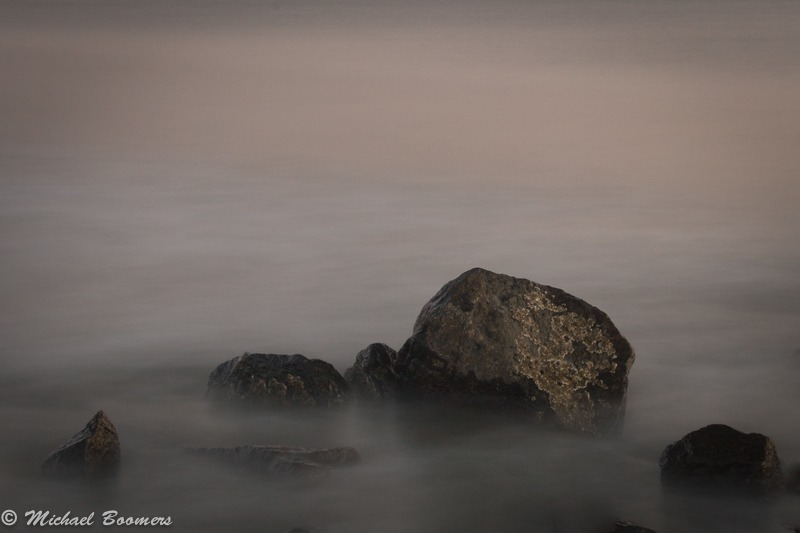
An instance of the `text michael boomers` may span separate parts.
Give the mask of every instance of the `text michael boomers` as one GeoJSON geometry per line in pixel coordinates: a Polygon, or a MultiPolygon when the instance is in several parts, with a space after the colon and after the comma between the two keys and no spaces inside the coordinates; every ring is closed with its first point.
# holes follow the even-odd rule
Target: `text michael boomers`
{"type": "MultiPolygon", "coordinates": [[[[31,510],[24,513],[28,520],[26,525],[31,526],[93,526],[95,512],[83,517],[71,516],[69,511],[61,516],[55,515],[51,515],[49,511],[41,511],[31,510]]],[[[120,517],[116,510],[109,510],[102,513],[102,520],[100,523],[104,526],[170,526],[172,521],[170,516],[164,517],[120,517]]]]}

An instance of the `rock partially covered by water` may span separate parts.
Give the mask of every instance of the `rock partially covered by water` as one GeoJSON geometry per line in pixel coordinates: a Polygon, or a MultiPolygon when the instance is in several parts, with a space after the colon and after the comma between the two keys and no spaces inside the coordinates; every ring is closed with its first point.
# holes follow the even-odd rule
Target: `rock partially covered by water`
{"type": "Polygon", "coordinates": [[[393,368],[403,392],[422,397],[445,398],[462,404],[528,410],[539,420],[552,420],[566,428],[598,434],[622,429],[629,370],[634,360],[633,349],[604,312],[559,289],[475,268],[450,281],[424,306],[415,323],[412,335],[400,350],[393,368]]]}
{"type": "Polygon", "coordinates": [[[121,456],[120,444],[115,427],[102,410],[92,418],[82,430],[46,458],[41,467],[44,474],[49,476],[99,478],[111,476],[117,473],[119,467],[121,456]]]}
{"type": "Polygon", "coordinates": [[[786,476],[785,487],[787,491],[791,493],[800,494],[800,465],[795,465],[789,469],[786,476]]]}
{"type": "Polygon", "coordinates": [[[668,483],[714,484],[720,486],[750,489],[760,493],[770,493],[780,490],[783,484],[783,475],[774,442],[770,438],[758,433],[744,433],[725,425],[714,424],[689,433],[680,440],[666,447],[660,458],[661,476],[662,481],[668,483]]]}
{"type": "Polygon", "coordinates": [[[224,400],[278,406],[316,406],[331,407],[347,403],[351,396],[349,386],[335,368],[328,363],[317,359],[308,359],[302,355],[251,354],[246,353],[219,365],[210,375],[205,397],[212,400],[224,400]]]}
{"type": "Polygon", "coordinates": [[[358,353],[354,365],[346,370],[344,376],[354,394],[361,399],[380,399],[394,396],[396,392],[396,378],[393,367],[395,361],[397,357],[397,352],[385,344],[379,343],[374,343],[358,353]]]}
{"type": "Polygon", "coordinates": [[[186,448],[186,453],[203,456],[254,472],[268,475],[279,474],[310,478],[327,476],[333,467],[354,465],[360,461],[360,456],[355,449],[347,447],[316,450],[299,447],[259,446],[248,445],[232,448],[186,448]]]}
{"type": "Polygon", "coordinates": [[[627,520],[620,519],[615,522],[614,527],[609,533],[656,533],[655,531],[638,525],[634,523],[627,520]]]}

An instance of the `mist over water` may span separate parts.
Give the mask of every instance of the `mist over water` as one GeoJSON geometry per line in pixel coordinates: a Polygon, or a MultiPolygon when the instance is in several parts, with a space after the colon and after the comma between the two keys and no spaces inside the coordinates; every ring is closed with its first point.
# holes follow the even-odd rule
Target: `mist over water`
{"type": "Polygon", "coordinates": [[[800,151],[800,4],[792,2],[400,2],[24,1],[0,3],[0,424],[0,509],[85,513],[116,509],[124,516],[171,515],[176,531],[285,531],[303,525],[313,532],[592,531],[619,515],[661,532],[781,532],[783,521],[800,525],[800,497],[790,495],[770,504],[662,491],[657,458],[666,445],[710,422],[771,436],[785,466],[800,463],[797,378],[800,371],[800,151]],[[214,366],[245,351],[304,355],[329,361],[342,373],[372,341],[401,347],[421,307],[443,284],[475,266],[562,288],[605,311],[635,348],[624,435],[602,442],[534,427],[522,420],[478,412],[405,405],[360,405],[336,411],[242,412],[215,409],[200,399],[214,366]],[[183,446],[236,446],[245,444],[358,448],[364,463],[315,485],[267,480],[182,455],[183,446]],[[42,480],[39,463],[101,409],[119,431],[124,464],[118,482],[100,486],[42,480]]]}

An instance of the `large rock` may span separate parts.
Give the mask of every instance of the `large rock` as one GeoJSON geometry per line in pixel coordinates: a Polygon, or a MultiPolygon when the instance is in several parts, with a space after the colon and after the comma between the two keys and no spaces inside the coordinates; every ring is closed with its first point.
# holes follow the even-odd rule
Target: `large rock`
{"type": "Polygon", "coordinates": [[[332,467],[348,466],[360,462],[360,456],[356,450],[350,447],[316,450],[299,447],[259,446],[247,445],[233,448],[185,448],[186,453],[203,456],[254,472],[269,475],[277,474],[304,477],[322,477],[328,475],[332,467]]]}
{"type": "Polygon", "coordinates": [[[747,434],[725,425],[714,424],[689,433],[680,440],[666,447],[660,458],[661,476],[662,481],[669,484],[680,483],[711,484],[752,489],[760,493],[770,493],[780,490],[783,484],[783,475],[774,442],[766,436],[756,433],[747,434]]]}
{"type": "Polygon", "coordinates": [[[415,323],[412,335],[398,353],[392,368],[404,393],[427,398],[444,398],[463,404],[528,410],[539,420],[552,420],[566,428],[597,434],[622,429],[629,370],[634,360],[633,348],[602,311],[559,289],[475,268],[450,281],[424,306],[415,323]]]}
{"type": "Polygon", "coordinates": [[[97,478],[110,476],[116,473],[120,464],[121,454],[120,445],[116,429],[105,413],[101,410],[88,422],[85,428],[48,456],[42,464],[42,472],[47,475],[63,477],[78,477],[97,478]]]}
{"type": "Polygon", "coordinates": [[[330,407],[346,403],[350,399],[351,395],[348,385],[335,368],[328,363],[317,359],[308,359],[301,355],[252,354],[246,353],[219,365],[210,375],[206,395],[207,399],[241,401],[251,403],[284,406],[319,406],[330,407]]]}
{"type": "Polygon", "coordinates": [[[379,343],[374,343],[358,353],[354,365],[345,371],[344,378],[348,383],[352,391],[361,399],[380,399],[394,396],[396,392],[396,377],[394,373],[393,366],[397,356],[397,352],[385,344],[379,343]]]}

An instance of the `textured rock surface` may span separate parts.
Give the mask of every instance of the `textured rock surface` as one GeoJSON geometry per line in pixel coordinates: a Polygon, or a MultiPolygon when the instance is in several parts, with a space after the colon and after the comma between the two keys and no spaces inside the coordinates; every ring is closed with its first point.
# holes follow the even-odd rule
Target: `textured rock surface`
{"type": "Polygon", "coordinates": [[[360,461],[360,456],[356,450],[349,447],[317,450],[298,447],[258,446],[247,445],[233,448],[187,448],[185,452],[212,458],[236,466],[245,468],[251,471],[264,474],[282,474],[303,477],[319,477],[328,475],[332,467],[353,465],[360,461]]]}
{"type": "Polygon", "coordinates": [[[757,433],[746,434],[725,425],[717,424],[707,426],[688,434],[680,440],[666,447],[659,460],[662,481],[669,483],[691,482],[704,484],[715,483],[731,486],[750,488],[762,493],[780,490],[783,484],[783,475],[774,442],[769,438],[757,433]]]}
{"type": "Polygon", "coordinates": [[[351,397],[349,387],[343,378],[333,366],[326,362],[315,359],[308,359],[301,355],[252,354],[246,353],[218,366],[210,375],[205,398],[216,400],[228,400],[280,406],[319,406],[330,407],[346,403],[351,397]]]}
{"type": "Polygon", "coordinates": [[[602,311],[559,289],[476,268],[447,283],[423,308],[416,321],[412,335],[398,353],[394,367],[402,392],[424,397],[444,397],[457,403],[529,410],[540,420],[552,420],[564,427],[597,434],[620,429],[624,415],[629,370],[634,360],[633,348],[602,311]]]}
{"type": "Polygon", "coordinates": [[[364,399],[377,399],[391,397],[396,393],[396,377],[394,373],[393,366],[397,356],[397,352],[385,344],[379,343],[374,343],[358,353],[354,365],[346,370],[344,376],[354,394],[358,397],[364,399]]]}
{"type": "Polygon", "coordinates": [[[105,413],[101,410],[88,422],[84,429],[75,435],[46,458],[42,465],[43,474],[55,476],[98,478],[112,475],[116,473],[120,464],[121,452],[118,436],[115,428],[105,413]]]}
{"type": "Polygon", "coordinates": [[[608,532],[611,533],[656,533],[655,531],[638,525],[626,520],[619,519],[615,524],[613,529],[608,532]]]}

